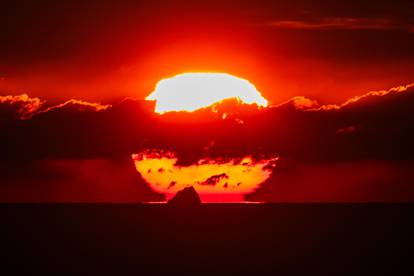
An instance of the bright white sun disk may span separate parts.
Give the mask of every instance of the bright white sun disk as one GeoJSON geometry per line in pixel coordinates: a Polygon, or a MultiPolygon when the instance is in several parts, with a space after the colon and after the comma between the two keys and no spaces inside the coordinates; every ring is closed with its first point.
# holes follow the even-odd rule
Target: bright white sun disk
{"type": "Polygon", "coordinates": [[[185,73],[169,78],[163,79],[157,83],[155,90],[145,99],[148,100],[156,101],[155,112],[159,113],[163,113],[171,111],[194,111],[198,109],[210,106],[225,99],[238,98],[242,103],[251,104],[256,104],[262,107],[266,107],[268,102],[261,94],[252,83],[247,80],[224,73],[185,73]]]}

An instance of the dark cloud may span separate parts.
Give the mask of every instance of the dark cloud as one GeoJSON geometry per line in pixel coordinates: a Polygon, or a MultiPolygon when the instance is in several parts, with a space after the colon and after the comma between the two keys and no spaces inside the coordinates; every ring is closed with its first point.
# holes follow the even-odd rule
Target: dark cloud
{"type": "Polygon", "coordinates": [[[127,202],[160,201],[164,200],[164,196],[153,192],[146,184],[136,171],[132,163],[128,157],[121,159],[95,159],[73,160],[66,159],[56,160],[40,160],[10,164],[0,164],[0,202],[96,202],[127,202]]]}
{"type": "MultiPolygon", "coordinates": [[[[176,153],[179,165],[193,164],[206,157],[221,160],[228,158],[241,158],[247,155],[257,158],[280,156],[273,176],[250,198],[254,200],[287,201],[351,201],[364,200],[393,201],[414,199],[410,186],[413,178],[409,173],[414,161],[414,84],[381,91],[374,91],[351,99],[342,104],[324,105],[304,97],[296,97],[284,103],[266,108],[258,108],[254,105],[240,105],[237,101],[229,100],[211,109],[204,109],[193,113],[173,112],[160,115],[153,113],[154,103],[127,99],[111,106],[72,100],[62,104],[49,107],[39,99],[6,97],[0,114],[8,114],[2,118],[0,142],[1,186],[1,201],[76,201],[153,201],[161,197],[148,190],[141,196],[127,195],[127,189],[141,191],[145,185],[132,165],[131,154],[151,149],[168,150],[176,153]],[[122,189],[125,194],[110,197],[111,189],[122,189]],[[93,194],[100,190],[93,184],[102,185],[102,194],[93,194]],[[403,163],[406,170],[400,173],[398,166],[403,163]],[[122,167],[113,161],[122,159],[122,167]],[[290,160],[294,165],[283,165],[290,160]],[[77,194],[85,189],[85,194],[77,194]],[[398,193],[397,189],[407,193],[398,193]]],[[[226,176],[217,175],[206,180],[205,185],[212,185],[226,176]]]]}
{"type": "Polygon", "coordinates": [[[45,101],[41,101],[38,97],[33,98],[25,94],[13,96],[14,95],[0,96],[0,120],[26,120],[31,118],[36,115],[43,113],[47,113],[56,110],[60,111],[65,110],[72,110],[73,112],[92,111],[100,111],[105,110],[111,107],[111,105],[103,105],[99,103],[94,103],[73,99],[67,101],[61,104],[55,105],[47,105],[45,101]]]}
{"type": "Polygon", "coordinates": [[[199,184],[204,185],[209,185],[214,186],[219,183],[222,179],[227,179],[230,177],[225,173],[221,173],[223,174],[214,175],[208,178],[204,181],[199,184]]]}
{"type": "MultiPolygon", "coordinates": [[[[155,148],[177,152],[180,162],[191,163],[204,157],[240,157],[251,154],[256,155],[277,155],[298,160],[321,161],[364,159],[412,159],[414,155],[412,144],[414,133],[414,116],[412,106],[414,102],[414,85],[406,85],[387,90],[371,92],[336,105],[320,105],[316,101],[301,97],[296,97],[282,104],[259,109],[254,105],[241,105],[235,102],[228,101],[214,108],[216,112],[206,109],[192,113],[176,112],[159,115],[153,113],[154,103],[128,99],[112,106],[72,100],[34,113],[29,120],[10,120],[4,125],[1,143],[3,160],[16,159],[25,159],[32,160],[48,158],[104,158],[118,156],[127,156],[149,148],[155,148]]],[[[14,105],[16,114],[21,112],[22,105],[14,105]]]]}
{"type": "Polygon", "coordinates": [[[275,107],[280,107],[286,105],[292,105],[296,108],[294,109],[303,110],[308,110],[312,108],[316,108],[320,106],[316,100],[312,100],[303,96],[297,96],[290,99],[289,100],[278,105],[275,107]]]}
{"type": "Polygon", "coordinates": [[[246,196],[246,200],[272,202],[384,202],[410,202],[414,201],[414,185],[412,185],[414,162],[406,161],[362,160],[364,161],[356,161],[332,163],[310,163],[280,162],[271,177],[255,192],[246,196]]]}
{"type": "Polygon", "coordinates": [[[0,121],[8,120],[13,119],[28,119],[33,114],[40,109],[43,103],[39,98],[32,98],[25,94],[14,96],[11,95],[5,96],[0,96],[0,121]]]}
{"type": "Polygon", "coordinates": [[[376,97],[380,97],[389,95],[390,96],[394,95],[398,93],[407,92],[412,92],[414,89],[414,83],[404,86],[400,86],[392,88],[388,90],[374,91],[369,92],[361,96],[356,96],[339,105],[332,105],[334,104],[327,105],[323,105],[319,107],[307,108],[305,109],[314,110],[333,110],[331,109],[337,110],[348,107],[349,106],[356,105],[364,102],[365,101],[369,101],[376,98],[376,97]]]}

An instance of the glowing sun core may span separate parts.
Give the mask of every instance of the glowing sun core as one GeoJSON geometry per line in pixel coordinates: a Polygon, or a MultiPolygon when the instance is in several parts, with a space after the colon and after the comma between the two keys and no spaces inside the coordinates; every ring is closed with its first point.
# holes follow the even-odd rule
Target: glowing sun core
{"type": "Polygon", "coordinates": [[[225,99],[235,98],[239,99],[242,103],[251,104],[256,104],[262,107],[266,107],[268,102],[261,94],[252,83],[247,80],[224,73],[185,73],[169,78],[163,79],[157,83],[155,90],[145,100],[156,101],[155,112],[162,114],[163,113],[173,111],[187,111],[191,112],[201,108],[210,106],[225,99]]]}

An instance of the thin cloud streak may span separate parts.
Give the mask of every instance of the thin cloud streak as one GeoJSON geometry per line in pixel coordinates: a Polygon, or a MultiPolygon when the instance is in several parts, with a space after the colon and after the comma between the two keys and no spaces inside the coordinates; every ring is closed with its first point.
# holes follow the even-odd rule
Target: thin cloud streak
{"type": "MultiPolygon", "coordinates": [[[[7,106],[11,111],[13,119],[28,120],[37,115],[47,113],[53,111],[64,109],[72,109],[78,111],[103,111],[108,109],[112,107],[112,105],[89,102],[81,100],[71,99],[63,103],[47,107],[46,101],[40,99],[36,97],[31,97],[26,94],[20,95],[12,95],[0,96],[0,105],[7,106]]],[[[7,119],[5,118],[0,118],[1,119],[7,119]]]]}
{"type": "Polygon", "coordinates": [[[296,110],[303,111],[324,111],[339,110],[343,108],[356,103],[362,100],[366,99],[370,99],[375,97],[379,97],[386,96],[390,94],[396,94],[406,92],[411,92],[414,87],[414,83],[393,87],[387,90],[371,91],[361,95],[353,97],[340,104],[320,104],[317,100],[310,99],[304,96],[297,96],[279,104],[271,106],[271,108],[277,108],[285,106],[293,106],[296,110]]]}
{"type": "Polygon", "coordinates": [[[102,111],[106,110],[111,107],[113,106],[111,105],[105,105],[98,103],[93,103],[85,101],[73,99],[72,99],[60,104],[48,108],[39,112],[40,113],[46,113],[53,110],[56,110],[67,107],[74,107],[79,111],[102,111]]]}
{"type": "Polygon", "coordinates": [[[412,32],[414,31],[414,27],[412,24],[397,22],[391,19],[385,18],[369,18],[347,17],[327,17],[316,20],[287,20],[273,21],[267,24],[268,26],[279,29],[287,29],[310,30],[374,30],[393,31],[398,30],[412,32]]]}
{"type": "Polygon", "coordinates": [[[411,83],[411,84],[394,87],[388,90],[372,91],[369,92],[360,96],[356,96],[339,105],[331,104],[323,105],[317,108],[312,108],[307,110],[316,111],[338,110],[345,107],[358,102],[362,100],[374,97],[380,97],[385,96],[391,94],[395,94],[410,91],[413,87],[414,89],[414,83],[411,83]]]}

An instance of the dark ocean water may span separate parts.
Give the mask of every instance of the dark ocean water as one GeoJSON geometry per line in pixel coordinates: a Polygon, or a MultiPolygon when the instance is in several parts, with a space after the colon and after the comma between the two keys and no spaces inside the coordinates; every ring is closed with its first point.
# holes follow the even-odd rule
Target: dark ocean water
{"type": "Polygon", "coordinates": [[[192,208],[174,208],[161,204],[6,204],[0,206],[1,226],[0,250],[1,254],[1,270],[9,271],[5,275],[33,273],[60,275],[64,274],[71,275],[86,274],[90,275],[107,274],[118,275],[129,274],[140,275],[163,274],[210,275],[221,274],[232,275],[246,273],[256,275],[268,273],[299,274],[368,274],[379,273],[393,275],[408,269],[413,272],[414,205],[410,204],[207,204],[192,208]]]}

